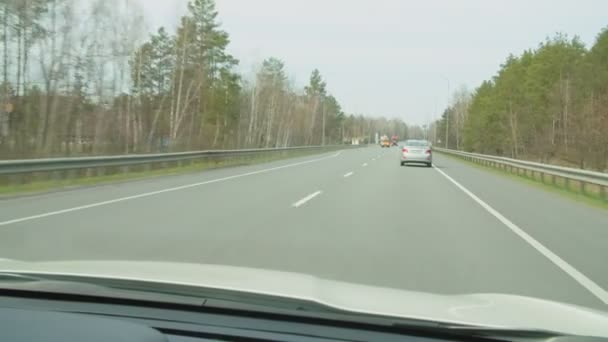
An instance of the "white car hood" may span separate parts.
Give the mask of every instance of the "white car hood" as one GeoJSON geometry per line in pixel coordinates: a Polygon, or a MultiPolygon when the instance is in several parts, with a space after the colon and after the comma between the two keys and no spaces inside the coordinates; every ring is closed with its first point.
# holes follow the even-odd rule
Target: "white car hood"
{"type": "Polygon", "coordinates": [[[17,273],[58,274],[86,277],[145,281],[170,284],[195,286],[277,296],[312,301],[339,309],[353,312],[396,317],[441,321],[448,323],[480,325],[501,328],[548,330],[576,335],[608,337],[608,313],[568,304],[521,296],[497,294],[441,295],[354,284],[317,278],[312,276],[293,273],[227,266],[158,262],[102,261],[39,262],[34,263],[0,259],[0,272],[17,273]]]}

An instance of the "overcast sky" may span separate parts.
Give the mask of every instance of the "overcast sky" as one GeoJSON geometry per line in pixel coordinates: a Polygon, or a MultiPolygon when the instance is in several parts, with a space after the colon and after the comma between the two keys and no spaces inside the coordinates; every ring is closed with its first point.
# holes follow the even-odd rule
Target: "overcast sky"
{"type": "MultiPolygon", "coordinates": [[[[222,26],[231,36],[229,51],[241,61],[240,68],[243,74],[249,74],[255,64],[270,56],[282,59],[290,76],[301,86],[305,85],[312,70],[318,67],[328,84],[329,91],[336,96],[346,112],[400,118],[409,123],[423,124],[435,116],[446,106],[448,79],[452,89],[463,85],[472,90],[496,73],[500,65],[510,53],[520,54],[523,50],[535,47],[548,36],[560,31],[571,36],[578,35],[589,46],[603,27],[608,26],[608,0],[511,0],[507,1],[479,0],[255,0],[216,0],[222,26]]],[[[151,29],[161,25],[174,28],[180,15],[185,12],[187,0],[141,0],[151,29]]]]}

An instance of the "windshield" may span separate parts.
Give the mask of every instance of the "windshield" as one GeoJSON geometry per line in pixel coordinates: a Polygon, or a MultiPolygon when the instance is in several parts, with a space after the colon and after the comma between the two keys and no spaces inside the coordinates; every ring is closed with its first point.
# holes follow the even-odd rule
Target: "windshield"
{"type": "MultiPolygon", "coordinates": [[[[255,291],[273,293],[280,290],[337,300],[340,286],[441,296],[421,299],[443,303],[427,316],[431,319],[452,296],[459,298],[458,313],[481,293],[563,303],[608,313],[608,34],[606,1],[494,1],[308,0],[4,0],[0,6],[0,272],[10,271],[9,260],[24,261],[20,268],[59,269],[55,262],[90,263],[87,271],[112,276],[117,261],[163,263],[151,278],[159,282],[172,280],[171,265],[216,265],[260,275],[255,291]],[[306,277],[307,290],[286,279],[295,274],[306,277]],[[288,272],[274,280],[264,272],[288,272]]],[[[514,317],[527,317],[528,304],[492,317],[508,327],[514,317]]],[[[412,300],[395,311],[405,315],[417,305],[412,300]]],[[[480,314],[473,323],[490,324],[480,314]]],[[[182,282],[204,282],[183,276],[182,282]]],[[[547,311],[546,320],[559,322],[547,311]]]]}

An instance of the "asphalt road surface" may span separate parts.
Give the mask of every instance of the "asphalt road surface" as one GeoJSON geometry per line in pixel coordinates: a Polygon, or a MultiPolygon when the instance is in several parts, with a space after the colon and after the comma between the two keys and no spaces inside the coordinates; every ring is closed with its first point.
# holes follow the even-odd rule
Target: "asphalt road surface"
{"type": "Polygon", "coordinates": [[[264,164],[73,190],[0,201],[0,257],[32,261],[85,259],[156,260],[231,265],[298,272],[337,280],[443,294],[483,293],[505,293],[538,297],[608,310],[608,212],[442,155],[434,155],[434,168],[399,165],[397,148],[366,147],[264,164]]]}

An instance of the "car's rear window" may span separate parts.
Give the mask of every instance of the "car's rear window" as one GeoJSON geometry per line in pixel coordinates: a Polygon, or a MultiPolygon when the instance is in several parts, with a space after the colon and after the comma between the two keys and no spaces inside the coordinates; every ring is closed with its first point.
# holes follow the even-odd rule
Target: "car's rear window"
{"type": "Polygon", "coordinates": [[[411,140],[407,141],[406,141],[405,145],[407,146],[418,147],[423,147],[428,146],[428,143],[426,141],[422,141],[411,140]]]}

